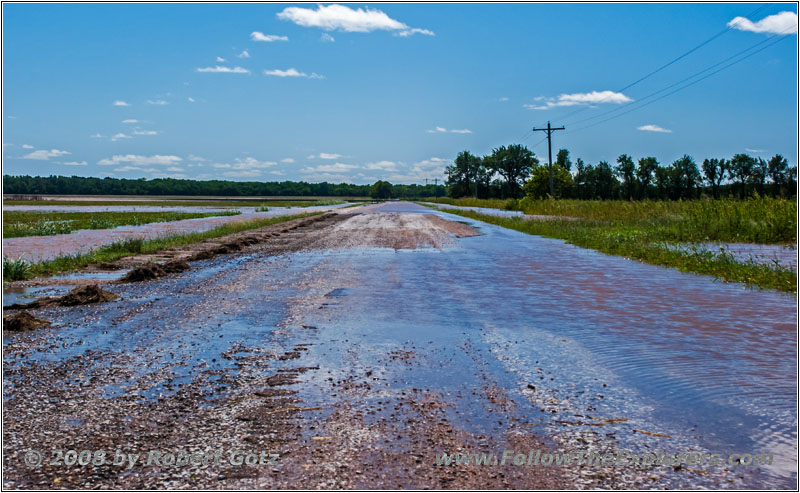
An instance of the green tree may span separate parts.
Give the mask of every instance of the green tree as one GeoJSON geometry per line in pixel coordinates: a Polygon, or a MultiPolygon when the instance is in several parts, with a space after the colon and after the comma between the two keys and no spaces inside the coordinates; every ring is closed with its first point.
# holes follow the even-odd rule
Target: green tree
{"type": "Polygon", "coordinates": [[[740,198],[744,198],[746,195],[746,184],[753,173],[757,161],[749,155],[740,153],[735,155],[731,160],[730,165],[731,174],[738,180],[740,187],[740,198]]]}
{"type": "Polygon", "coordinates": [[[590,179],[594,193],[594,198],[599,198],[604,200],[608,200],[618,197],[619,183],[616,178],[613,170],[610,164],[606,161],[602,161],[592,169],[590,179]]]}
{"type": "Polygon", "coordinates": [[[684,199],[693,198],[695,194],[695,190],[700,180],[700,173],[698,168],[692,157],[685,155],[671,164],[671,182],[672,190],[671,194],[673,199],[684,199]]]}
{"type": "MultiPolygon", "coordinates": [[[[549,168],[546,166],[534,166],[531,172],[531,176],[524,186],[523,190],[527,196],[536,199],[542,199],[548,197],[550,192],[549,185],[549,168]]],[[[553,167],[553,178],[555,198],[564,198],[570,196],[573,186],[573,177],[567,169],[559,165],[553,167]]]]}
{"type": "Polygon", "coordinates": [[[708,182],[712,189],[713,198],[719,198],[719,188],[729,169],[730,162],[724,159],[705,159],[702,164],[703,171],[706,181],[708,182]]]}
{"type": "Polygon", "coordinates": [[[490,160],[487,161],[492,170],[498,173],[504,179],[507,195],[513,198],[519,198],[521,194],[521,188],[529,176],[533,167],[537,165],[539,161],[530,150],[523,146],[518,144],[503,146],[493,150],[490,160]]]}
{"type": "Polygon", "coordinates": [[[446,168],[448,192],[451,197],[461,197],[469,195],[477,195],[477,180],[482,164],[482,160],[468,151],[463,151],[457,155],[453,165],[446,168]]]}
{"type": "Polygon", "coordinates": [[[379,180],[373,184],[370,188],[370,197],[377,199],[389,199],[393,197],[393,188],[392,184],[386,181],[379,180]]]}
{"type": "Polygon", "coordinates": [[[788,162],[782,155],[778,154],[770,159],[767,166],[767,172],[773,184],[776,195],[784,196],[784,188],[790,183],[791,177],[789,170],[788,162]]]}
{"type": "Polygon", "coordinates": [[[671,176],[670,169],[662,166],[660,166],[654,171],[656,187],[658,191],[658,197],[661,199],[668,199],[670,190],[671,180],[671,176]]]}
{"type": "Polygon", "coordinates": [[[636,176],[640,184],[640,199],[646,199],[648,196],[648,190],[653,180],[655,172],[659,165],[658,161],[653,157],[640,158],[638,162],[638,167],[636,171],[636,176]]]}
{"type": "Polygon", "coordinates": [[[569,156],[569,151],[566,149],[559,149],[557,155],[556,164],[568,171],[571,171],[571,162],[569,156]]]}
{"type": "Polygon", "coordinates": [[[633,198],[635,183],[635,166],[633,160],[627,154],[623,154],[618,157],[616,171],[622,180],[623,188],[623,192],[629,201],[633,198]]]}

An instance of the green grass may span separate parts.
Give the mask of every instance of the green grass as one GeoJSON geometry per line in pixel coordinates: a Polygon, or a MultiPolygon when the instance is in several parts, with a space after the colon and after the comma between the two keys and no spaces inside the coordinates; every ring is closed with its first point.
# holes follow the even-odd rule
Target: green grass
{"type": "Polygon", "coordinates": [[[192,233],[164,236],[151,239],[131,239],[120,241],[80,254],[63,256],[50,260],[32,264],[28,264],[28,270],[24,272],[23,277],[11,278],[12,274],[19,276],[18,271],[13,270],[6,272],[6,265],[16,261],[4,258],[3,281],[12,280],[27,279],[33,277],[51,275],[62,272],[79,269],[95,263],[112,262],[123,257],[144,253],[153,253],[163,249],[183,246],[248,230],[255,229],[296,219],[318,215],[323,212],[312,212],[288,216],[280,216],[226,224],[207,231],[192,233]]]}
{"type": "Polygon", "coordinates": [[[57,212],[13,211],[4,212],[2,216],[3,222],[3,238],[63,234],[82,229],[103,229],[126,225],[138,225],[156,222],[165,222],[207,217],[237,215],[240,211],[233,210],[224,212],[208,213],[145,212],[104,212],[98,213],[76,212],[57,212]]]}
{"type": "Polygon", "coordinates": [[[23,280],[29,278],[32,274],[31,263],[23,259],[15,259],[3,258],[3,281],[23,280]]]}
{"type": "Polygon", "coordinates": [[[638,201],[533,200],[526,198],[520,200],[430,199],[435,202],[464,206],[519,210],[527,214],[562,216],[607,222],[610,227],[624,226],[640,230],[652,241],[664,241],[680,243],[713,241],[730,242],[745,242],[765,244],[797,243],[797,200],[753,197],[746,200],[638,201]]]}
{"type": "Polygon", "coordinates": [[[662,241],[674,232],[673,228],[652,228],[652,223],[637,221],[614,221],[590,219],[576,221],[564,219],[541,221],[527,219],[520,217],[499,217],[467,211],[447,209],[447,212],[531,234],[560,239],[575,245],[596,250],[608,254],[621,256],[657,265],[676,268],[682,271],[710,275],[723,282],[741,282],[753,286],[790,292],[796,291],[797,281],[797,271],[775,265],[765,265],[750,261],[743,262],[724,252],[715,252],[691,246],[670,247],[670,241],[662,241]]]}

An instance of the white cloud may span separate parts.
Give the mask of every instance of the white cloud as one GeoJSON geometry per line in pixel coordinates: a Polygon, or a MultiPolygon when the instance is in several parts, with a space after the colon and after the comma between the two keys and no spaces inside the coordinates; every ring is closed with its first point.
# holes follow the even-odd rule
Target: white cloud
{"type": "Polygon", "coordinates": [[[507,97],[502,97],[497,101],[501,102],[505,102],[509,101],[509,98],[507,97]]]}
{"type": "Polygon", "coordinates": [[[48,160],[53,157],[58,157],[71,154],[71,152],[54,149],[50,150],[37,150],[23,156],[23,159],[40,160],[48,160]]]}
{"type": "Polygon", "coordinates": [[[763,153],[768,151],[761,149],[760,149],[745,148],[746,151],[754,153],[763,153]]]}
{"type": "Polygon", "coordinates": [[[187,160],[201,162],[207,161],[208,160],[204,158],[199,156],[193,155],[189,155],[187,159],[187,160]]]}
{"type": "Polygon", "coordinates": [[[34,146],[26,144],[23,144],[21,147],[24,149],[33,149],[34,147],[34,146]]]}
{"type": "Polygon", "coordinates": [[[216,59],[216,61],[222,63],[226,62],[226,59],[223,58],[219,56],[217,56],[216,59]]]}
{"type": "Polygon", "coordinates": [[[285,176],[286,174],[285,172],[278,170],[275,170],[268,172],[269,174],[281,176],[285,176]]]}
{"type": "Polygon", "coordinates": [[[428,133],[449,133],[466,134],[470,134],[473,132],[468,129],[451,129],[449,130],[443,127],[437,126],[434,129],[425,131],[428,133]]]}
{"type": "Polygon", "coordinates": [[[417,28],[408,29],[401,31],[397,32],[393,35],[401,37],[407,37],[411,36],[415,34],[421,34],[429,36],[435,36],[434,32],[430,30],[417,28]]]}
{"type": "Polygon", "coordinates": [[[155,168],[143,168],[139,166],[131,166],[127,165],[117,168],[115,168],[114,171],[119,172],[140,171],[150,173],[155,173],[160,171],[155,168]]]}
{"type": "Polygon", "coordinates": [[[101,134],[97,133],[92,135],[91,134],[90,138],[103,138],[106,137],[101,134]]]}
{"type": "Polygon", "coordinates": [[[251,33],[251,41],[265,42],[288,41],[288,37],[286,36],[275,35],[269,34],[271,35],[266,35],[259,31],[255,31],[251,33]]]}
{"type": "Polygon", "coordinates": [[[195,98],[189,97],[187,98],[188,102],[193,103],[197,100],[193,99],[195,98]]]}
{"type": "Polygon", "coordinates": [[[533,99],[536,101],[544,101],[544,104],[527,104],[523,105],[525,108],[533,110],[545,110],[556,107],[583,105],[604,104],[608,103],[615,104],[621,104],[634,101],[624,94],[607,90],[605,91],[594,91],[586,93],[560,94],[557,98],[538,97],[533,99]]]}
{"type": "Polygon", "coordinates": [[[361,32],[365,33],[378,30],[391,31],[397,31],[399,36],[409,36],[417,33],[429,35],[435,35],[432,31],[411,27],[390,17],[381,10],[366,8],[353,9],[347,6],[334,4],[332,5],[318,5],[316,10],[307,8],[295,7],[288,7],[277,14],[278,19],[287,20],[304,27],[316,27],[328,31],[337,30],[347,32],[361,32]]]}
{"type": "Polygon", "coordinates": [[[341,163],[337,163],[330,165],[331,164],[320,165],[313,167],[304,167],[299,171],[304,174],[329,173],[340,173],[349,171],[358,168],[358,166],[350,164],[341,163]]]}
{"type": "Polygon", "coordinates": [[[452,164],[452,160],[437,157],[433,157],[415,163],[410,166],[406,166],[404,170],[394,174],[385,179],[396,182],[408,183],[421,182],[426,178],[430,179],[437,178],[444,179],[445,169],[448,165],[452,164]]]}
{"type": "Polygon", "coordinates": [[[157,135],[159,131],[149,130],[141,130],[137,129],[133,131],[134,136],[135,135],[157,135]]]}
{"type": "Polygon", "coordinates": [[[293,163],[296,161],[292,158],[285,158],[280,161],[283,163],[293,163]]]}
{"type": "Polygon", "coordinates": [[[239,58],[250,58],[250,56],[249,52],[245,49],[240,54],[236,55],[239,58]]]}
{"type": "Polygon", "coordinates": [[[166,171],[173,172],[181,172],[186,171],[182,168],[177,166],[171,166],[167,168],[166,167],[166,171]]]}
{"type": "Polygon", "coordinates": [[[290,68],[286,70],[273,69],[275,70],[264,70],[264,74],[269,76],[286,77],[301,77],[315,79],[324,79],[324,76],[314,73],[310,74],[310,75],[303,72],[300,72],[294,68],[290,68]]]}
{"type": "Polygon", "coordinates": [[[122,123],[131,124],[140,123],[138,120],[134,119],[126,119],[122,121],[122,123]]]}
{"type": "Polygon", "coordinates": [[[81,162],[75,161],[71,161],[69,162],[61,162],[60,164],[64,165],[73,166],[87,166],[87,162],[85,161],[79,161],[81,162]]]}
{"type": "Polygon", "coordinates": [[[128,154],[126,155],[115,155],[110,158],[106,158],[98,161],[98,165],[116,165],[126,163],[139,166],[152,165],[174,165],[182,161],[182,158],[172,155],[158,155],[146,156],[140,155],[128,154]]]}
{"type": "Polygon", "coordinates": [[[323,33],[320,38],[321,41],[324,42],[328,42],[332,43],[335,42],[335,38],[329,34],[327,33],[323,33]]]}
{"type": "Polygon", "coordinates": [[[261,171],[257,169],[253,170],[249,170],[231,171],[223,172],[223,175],[227,177],[252,178],[258,177],[261,173],[261,171]]]}
{"type": "Polygon", "coordinates": [[[672,130],[666,129],[657,125],[651,124],[646,124],[648,125],[644,125],[637,127],[637,130],[643,131],[663,133],[672,133],[672,130]]]}
{"type": "Polygon", "coordinates": [[[260,161],[251,157],[244,158],[237,158],[231,163],[217,163],[213,164],[213,168],[224,169],[229,169],[241,171],[247,171],[249,175],[235,175],[238,176],[254,176],[261,173],[261,169],[268,168],[277,165],[277,162],[271,161],[260,161]]]}
{"type": "Polygon", "coordinates": [[[397,168],[397,164],[394,162],[385,160],[383,161],[368,163],[362,167],[367,170],[370,170],[395,171],[397,168]]]}
{"type": "Polygon", "coordinates": [[[124,107],[130,106],[130,104],[124,101],[120,100],[117,100],[113,102],[114,107],[115,106],[119,106],[124,107]]]}
{"type": "Polygon", "coordinates": [[[244,68],[238,66],[234,67],[220,66],[213,67],[204,67],[195,69],[197,72],[206,73],[229,73],[248,74],[251,72],[244,68]]]}
{"type": "Polygon", "coordinates": [[[322,152],[323,153],[319,153],[318,157],[321,159],[334,160],[343,157],[341,154],[330,153],[326,153],[322,152]]]}
{"type": "Polygon", "coordinates": [[[768,16],[755,23],[744,17],[736,17],[727,24],[730,27],[738,30],[747,31],[758,33],[768,33],[781,35],[792,34],[797,34],[798,30],[798,18],[796,13],[788,11],[784,11],[777,14],[768,16]]]}
{"type": "Polygon", "coordinates": [[[131,139],[132,137],[123,133],[118,133],[111,137],[111,141],[117,141],[123,139],[131,139]]]}
{"type": "Polygon", "coordinates": [[[167,101],[158,99],[160,100],[149,100],[148,99],[147,104],[153,105],[157,105],[161,106],[170,104],[167,101]]]}

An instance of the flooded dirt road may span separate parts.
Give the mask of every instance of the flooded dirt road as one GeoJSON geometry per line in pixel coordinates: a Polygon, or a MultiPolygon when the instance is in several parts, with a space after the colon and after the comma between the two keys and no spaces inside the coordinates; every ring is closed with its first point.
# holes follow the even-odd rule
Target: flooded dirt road
{"type": "Polygon", "coordinates": [[[796,300],[791,295],[714,282],[709,278],[622,259],[402,202],[340,211],[310,225],[274,228],[265,242],[191,264],[190,270],[152,281],[102,286],[121,297],[108,303],[29,310],[52,327],[4,335],[4,482],[6,487],[423,488],[552,488],[637,487],[795,488],[797,478],[796,300]],[[626,450],[636,453],[774,454],[769,466],[513,466],[436,466],[436,456],[443,453],[490,453],[500,458],[504,450],[557,452],[576,449],[605,453],[626,450]],[[26,452],[55,449],[125,451],[268,451],[280,457],[271,465],[86,465],[25,465],[26,452]]]}

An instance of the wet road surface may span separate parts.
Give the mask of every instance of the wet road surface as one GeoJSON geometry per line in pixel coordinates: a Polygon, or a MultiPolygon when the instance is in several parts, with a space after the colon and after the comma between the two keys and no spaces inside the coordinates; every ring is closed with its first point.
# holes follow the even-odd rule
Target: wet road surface
{"type": "Polygon", "coordinates": [[[102,305],[36,310],[36,315],[54,322],[54,328],[4,336],[4,464],[6,487],[63,486],[369,487],[501,488],[506,487],[669,487],[790,488],[797,480],[796,300],[790,295],[713,282],[711,278],[643,264],[404,203],[367,207],[365,216],[343,216],[330,227],[307,234],[307,247],[279,255],[257,250],[194,263],[190,271],[157,281],[106,287],[122,298],[102,305]],[[459,450],[500,455],[505,448],[647,452],[772,453],[773,465],[766,467],[547,468],[434,466],[435,455],[459,450]],[[66,448],[271,448],[282,455],[279,466],[255,468],[135,469],[25,468],[21,460],[25,449],[66,448]],[[476,227],[480,237],[422,216],[433,215],[476,227]]]}

